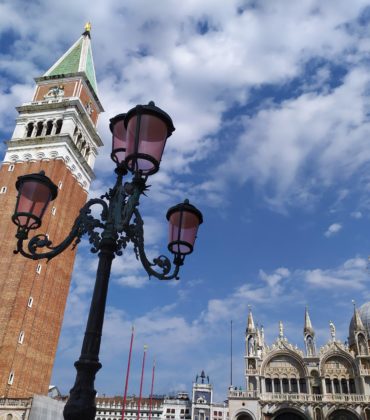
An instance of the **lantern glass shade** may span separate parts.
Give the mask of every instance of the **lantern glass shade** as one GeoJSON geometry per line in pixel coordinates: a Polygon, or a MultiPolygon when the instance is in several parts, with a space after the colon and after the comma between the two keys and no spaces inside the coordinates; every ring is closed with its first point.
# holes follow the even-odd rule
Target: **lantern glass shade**
{"type": "Polygon", "coordinates": [[[141,115],[140,119],[140,123],[138,131],[138,141],[136,141],[136,133],[139,118],[136,116],[130,119],[128,123],[127,134],[127,158],[126,162],[128,167],[131,171],[141,171],[144,175],[148,175],[154,173],[158,170],[167,137],[167,126],[162,120],[152,115],[141,115]]]}
{"type": "Polygon", "coordinates": [[[32,174],[19,177],[16,186],[18,190],[18,194],[16,206],[13,218],[13,222],[20,227],[28,230],[37,228],[41,225],[41,221],[49,202],[55,198],[57,194],[57,187],[53,184],[51,180],[42,173],[38,174],[32,174]]]}
{"type": "Polygon", "coordinates": [[[112,134],[112,150],[111,157],[114,162],[118,165],[122,164],[124,162],[126,154],[126,130],[124,122],[125,114],[119,114],[110,120],[110,127],[112,134]]]}
{"type": "Polygon", "coordinates": [[[127,112],[125,127],[127,127],[126,144],[126,158],[125,160],[127,167],[131,172],[145,176],[153,174],[158,171],[167,138],[171,135],[175,128],[169,115],[156,106],[153,101],[146,105],[139,105],[127,112]]]}
{"type": "Polygon", "coordinates": [[[199,225],[203,222],[202,213],[198,210],[187,201],[184,202],[173,207],[168,211],[167,216],[169,223],[169,243],[168,248],[173,254],[186,255],[192,253],[199,225]]]}

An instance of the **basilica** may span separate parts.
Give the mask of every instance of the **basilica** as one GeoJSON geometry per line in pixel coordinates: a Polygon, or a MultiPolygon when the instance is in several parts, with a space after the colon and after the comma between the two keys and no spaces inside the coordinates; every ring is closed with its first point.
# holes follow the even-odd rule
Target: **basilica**
{"type": "Polygon", "coordinates": [[[370,420],[370,301],[359,308],[354,307],[354,313],[349,326],[348,342],[342,343],[337,338],[334,324],[330,322],[331,337],[329,342],[320,348],[316,347],[315,331],[306,307],[303,330],[305,347],[303,351],[290,343],[284,334],[283,325],[280,321],[279,336],[270,346],[265,341],[263,328],[256,327],[251,309],[249,311],[245,339],[245,368],[246,390],[241,390],[230,387],[228,398],[230,420],[311,420],[370,420]]]}

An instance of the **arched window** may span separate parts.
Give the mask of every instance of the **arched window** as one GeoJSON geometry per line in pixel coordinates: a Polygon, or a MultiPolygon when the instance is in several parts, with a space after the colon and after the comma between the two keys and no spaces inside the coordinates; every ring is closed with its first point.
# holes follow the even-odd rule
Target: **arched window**
{"type": "Polygon", "coordinates": [[[358,340],[358,346],[359,354],[363,355],[367,354],[367,346],[365,338],[362,334],[359,334],[357,338],[358,340]]]}
{"type": "Polygon", "coordinates": [[[14,380],[14,373],[12,370],[9,375],[8,381],[8,385],[12,385],[14,380]]]}
{"type": "Polygon", "coordinates": [[[265,382],[266,388],[266,392],[271,393],[272,391],[272,383],[270,378],[266,378],[265,382]]]}
{"type": "Polygon", "coordinates": [[[6,420],[13,420],[13,418],[14,418],[12,414],[7,414],[6,420]]]}
{"type": "Polygon", "coordinates": [[[276,393],[280,393],[281,391],[280,384],[280,380],[277,378],[275,378],[274,381],[274,392],[276,393]]]}
{"type": "Polygon", "coordinates": [[[50,135],[52,131],[53,125],[53,121],[49,120],[47,123],[47,126],[45,135],[50,135]]]}
{"type": "Polygon", "coordinates": [[[298,387],[296,378],[292,378],[291,381],[291,389],[292,393],[298,393],[298,387]]]}
{"type": "Polygon", "coordinates": [[[62,120],[57,120],[56,125],[56,132],[54,133],[59,134],[61,132],[62,124],[62,120]]]}
{"type": "Polygon", "coordinates": [[[36,136],[39,137],[37,136],[41,136],[43,128],[43,122],[39,121],[37,124],[36,136]]]}
{"type": "Polygon", "coordinates": [[[332,392],[332,387],[331,380],[328,378],[325,379],[326,389],[326,393],[331,394],[332,392]]]}
{"type": "Polygon", "coordinates": [[[84,155],[87,159],[88,157],[89,156],[91,151],[89,146],[87,146],[85,150],[85,151],[84,155]]]}
{"type": "Polygon", "coordinates": [[[356,394],[356,388],[354,379],[350,378],[352,379],[349,379],[349,390],[351,394],[356,394]]]}
{"type": "Polygon", "coordinates": [[[27,128],[26,137],[31,137],[34,127],[34,123],[33,122],[29,122],[31,123],[28,123],[27,128]]]}
{"type": "Polygon", "coordinates": [[[289,393],[289,383],[287,378],[283,378],[282,381],[283,394],[284,393],[289,393]]]}
{"type": "Polygon", "coordinates": [[[342,393],[347,394],[348,394],[348,390],[347,381],[346,379],[341,379],[341,383],[342,393]]]}
{"type": "Polygon", "coordinates": [[[334,393],[336,394],[340,394],[340,388],[339,381],[336,377],[333,381],[334,389],[334,393]]]}
{"type": "Polygon", "coordinates": [[[316,409],[315,407],[315,420],[322,420],[322,416],[321,409],[317,407],[316,409]]]}
{"type": "Polygon", "coordinates": [[[86,146],[86,141],[84,140],[81,145],[81,146],[80,150],[83,155],[84,155],[84,150],[86,146]]]}
{"type": "Polygon", "coordinates": [[[76,141],[76,145],[79,150],[80,150],[82,139],[82,134],[80,133],[77,137],[76,141]]]}
{"type": "Polygon", "coordinates": [[[19,344],[23,344],[24,338],[24,331],[21,331],[19,335],[18,342],[19,344]]]}
{"type": "Polygon", "coordinates": [[[299,379],[300,391],[302,393],[307,393],[307,389],[306,382],[305,378],[301,378],[299,379]]]}

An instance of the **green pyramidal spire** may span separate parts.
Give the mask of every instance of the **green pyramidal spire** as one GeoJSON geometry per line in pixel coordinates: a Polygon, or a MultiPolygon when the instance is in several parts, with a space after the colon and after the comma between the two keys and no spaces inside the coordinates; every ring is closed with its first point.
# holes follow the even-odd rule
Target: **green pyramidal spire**
{"type": "Polygon", "coordinates": [[[91,86],[97,96],[97,90],[97,86],[94,66],[91,46],[90,33],[91,26],[88,22],[85,26],[85,31],[81,36],[69,49],[43,76],[51,76],[69,75],[84,72],[91,86]]]}

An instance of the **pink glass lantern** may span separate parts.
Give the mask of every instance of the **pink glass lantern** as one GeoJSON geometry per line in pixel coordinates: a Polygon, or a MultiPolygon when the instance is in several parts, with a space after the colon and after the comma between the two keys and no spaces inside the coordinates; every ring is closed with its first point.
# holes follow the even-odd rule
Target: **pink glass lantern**
{"type": "Polygon", "coordinates": [[[15,211],[12,217],[13,222],[21,228],[28,230],[38,228],[41,224],[42,218],[49,203],[51,201],[55,199],[57,195],[57,186],[46,176],[44,170],[37,174],[31,174],[18,177],[16,184],[16,186],[18,193],[15,211]]]}
{"type": "Polygon", "coordinates": [[[169,222],[169,241],[168,248],[172,253],[183,256],[192,253],[197,232],[199,226],[203,221],[202,213],[194,206],[190,204],[188,200],[185,200],[184,203],[181,203],[169,209],[167,213],[167,219],[169,222]]]}
{"type": "Polygon", "coordinates": [[[110,129],[112,133],[112,150],[111,157],[114,162],[118,165],[122,164],[124,162],[126,153],[126,129],[124,123],[125,118],[126,114],[124,113],[114,116],[110,121],[110,129]]]}
{"type": "Polygon", "coordinates": [[[147,105],[139,105],[127,112],[125,120],[125,125],[127,129],[126,144],[127,147],[125,160],[127,167],[131,172],[145,176],[153,174],[158,171],[167,138],[170,136],[175,129],[169,115],[159,108],[155,106],[154,102],[151,102],[147,105]]]}

